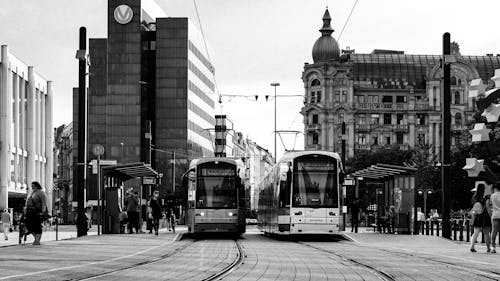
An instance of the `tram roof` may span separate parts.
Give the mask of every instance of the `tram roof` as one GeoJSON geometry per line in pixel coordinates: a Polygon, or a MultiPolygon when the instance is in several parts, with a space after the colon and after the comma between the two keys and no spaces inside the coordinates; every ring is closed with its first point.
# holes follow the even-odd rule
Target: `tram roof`
{"type": "Polygon", "coordinates": [[[243,161],[238,157],[204,157],[202,158],[198,158],[191,160],[189,167],[190,169],[193,168],[198,165],[205,163],[217,161],[237,165],[242,165],[243,161]]]}
{"type": "Polygon", "coordinates": [[[277,163],[290,161],[298,157],[306,155],[322,155],[332,157],[339,161],[341,161],[341,159],[338,153],[326,151],[310,150],[303,150],[299,151],[288,151],[282,156],[278,162],[277,163]]]}
{"type": "Polygon", "coordinates": [[[418,170],[415,168],[386,164],[378,163],[367,168],[356,171],[348,175],[349,176],[357,177],[361,177],[373,179],[381,179],[392,176],[399,175],[409,175],[414,173],[418,170]]]}

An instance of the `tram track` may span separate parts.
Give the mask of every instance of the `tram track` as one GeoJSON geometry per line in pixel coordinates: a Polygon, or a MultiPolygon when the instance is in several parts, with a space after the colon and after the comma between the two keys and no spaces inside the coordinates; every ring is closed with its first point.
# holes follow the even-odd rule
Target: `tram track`
{"type": "Polygon", "coordinates": [[[236,257],[231,264],[230,264],[218,272],[206,278],[202,279],[202,281],[207,281],[220,280],[227,276],[234,270],[243,263],[245,258],[246,258],[246,254],[241,244],[238,239],[235,239],[234,241],[238,252],[236,257]]]}
{"type": "MultiPolygon", "coordinates": [[[[348,262],[355,265],[356,266],[362,267],[374,273],[377,278],[384,281],[393,281],[398,280],[390,274],[384,271],[367,264],[354,259],[348,257],[344,255],[337,253],[333,251],[322,248],[298,241],[294,241],[297,243],[306,247],[312,248],[319,251],[332,255],[346,262],[348,262]]],[[[360,277],[364,280],[364,279],[361,275],[360,277]]]]}

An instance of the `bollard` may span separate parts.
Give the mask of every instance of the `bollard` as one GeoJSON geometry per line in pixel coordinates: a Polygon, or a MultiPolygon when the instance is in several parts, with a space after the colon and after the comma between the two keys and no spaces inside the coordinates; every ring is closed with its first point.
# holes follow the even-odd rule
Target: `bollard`
{"type": "Polygon", "coordinates": [[[485,243],[484,231],[483,233],[481,230],[481,243],[485,243]]]}
{"type": "Polygon", "coordinates": [[[455,240],[456,242],[457,238],[457,221],[455,220],[453,220],[452,229],[453,227],[453,240],[455,240]]]}
{"type": "Polygon", "coordinates": [[[439,236],[440,230],[440,225],[439,221],[436,221],[435,223],[437,227],[436,230],[436,236],[440,237],[439,236]]]}
{"type": "Polygon", "coordinates": [[[463,224],[464,222],[463,220],[459,220],[459,240],[462,241],[463,241],[463,232],[464,228],[463,224]]]}
{"type": "Polygon", "coordinates": [[[470,222],[468,219],[466,222],[466,242],[470,242],[470,222]]]}
{"type": "Polygon", "coordinates": [[[434,225],[433,221],[428,222],[430,223],[430,235],[433,236],[434,234],[434,225]]]}
{"type": "Polygon", "coordinates": [[[429,235],[429,221],[426,220],[425,223],[426,231],[426,235],[429,235]]]}

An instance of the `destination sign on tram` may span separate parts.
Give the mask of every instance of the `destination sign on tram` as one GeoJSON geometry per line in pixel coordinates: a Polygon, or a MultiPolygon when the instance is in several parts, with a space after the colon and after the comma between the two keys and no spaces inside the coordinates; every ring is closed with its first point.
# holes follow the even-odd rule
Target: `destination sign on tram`
{"type": "Polygon", "coordinates": [[[234,169],[222,168],[214,167],[210,167],[208,168],[202,168],[201,171],[201,176],[235,176],[235,172],[234,169]]]}
{"type": "Polygon", "coordinates": [[[298,162],[297,165],[297,169],[300,171],[304,170],[309,171],[326,171],[335,169],[335,166],[333,162],[327,161],[316,161],[312,162],[298,162]]]}

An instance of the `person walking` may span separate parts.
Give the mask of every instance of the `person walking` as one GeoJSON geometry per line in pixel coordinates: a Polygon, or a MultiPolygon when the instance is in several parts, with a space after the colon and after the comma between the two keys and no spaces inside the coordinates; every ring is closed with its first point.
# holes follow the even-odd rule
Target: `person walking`
{"type": "Polygon", "coordinates": [[[500,231],[500,181],[495,183],[494,187],[494,193],[491,195],[490,200],[492,207],[492,216],[491,214],[492,220],[492,248],[491,253],[496,253],[496,241],[497,235],[500,231]]]}
{"type": "Polygon", "coordinates": [[[389,213],[388,217],[389,221],[389,233],[394,234],[395,234],[396,218],[396,213],[395,206],[391,205],[389,209],[389,213]]]}
{"type": "Polygon", "coordinates": [[[129,233],[132,234],[133,232],[134,227],[136,231],[136,233],[140,233],[139,232],[137,225],[138,225],[139,214],[137,210],[138,208],[138,198],[131,192],[128,197],[127,200],[127,209],[128,225],[129,233]]]}
{"type": "Polygon", "coordinates": [[[40,245],[40,242],[42,234],[42,224],[44,220],[48,216],[48,212],[46,202],[46,196],[42,189],[41,185],[37,182],[32,182],[32,193],[28,198],[26,204],[26,211],[27,209],[26,218],[26,226],[29,233],[33,234],[34,238],[33,245],[40,245]]]}
{"type": "Polygon", "coordinates": [[[3,212],[2,211],[0,223],[1,222],[3,228],[4,238],[6,240],[8,240],[8,234],[10,230],[11,224],[11,216],[8,209],[5,209],[3,212]]]}
{"type": "Polygon", "coordinates": [[[149,202],[150,214],[152,217],[152,225],[155,232],[155,235],[158,235],[159,226],[160,222],[160,218],[162,217],[162,212],[161,206],[159,200],[159,190],[155,190],[149,202]]]}
{"type": "Polygon", "coordinates": [[[471,245],[470,252],[476,252],[475,247],[479,233],[482,232],[484,236],[487,248],[487,252],[490,253],[491,217],[491,213],[490,200],[489,196],[484,196],[485,188],[485,184],[479,184],[475,193],[472,199],[473,204],[472,213],[472,217],[471,222],[474,228],[473,236],[471,241],[471,245]]]}
{"type": "Polygon", "coordinates": [[[23,207],[23,210],[19,218],[19,245],[24,239],[24,244],[26,241],[28,233],[29,234],[26,228],[26,217],[27,211],[26,207],[23,207]]]}
{"type": "Polygon", "coordinates": [[[358,199],[355,199],[352,204],[351,209],[351,232],[353,232],[358,233],[359,217],[360,203],[358,199]]]}
{"type": "Polygon", "coordinates": [[[170,214],[169,219],[170,225],[174,234],[175,234],[176,217],[175,213],[174,213],[173,209],[170,209],[170,214]]]}

